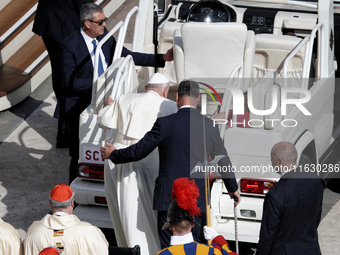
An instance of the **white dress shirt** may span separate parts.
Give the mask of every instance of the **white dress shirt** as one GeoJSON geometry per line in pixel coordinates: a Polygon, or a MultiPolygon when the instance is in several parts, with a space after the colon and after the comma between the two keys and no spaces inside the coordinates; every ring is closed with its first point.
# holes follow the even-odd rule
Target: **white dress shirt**
{"type": "Polygon", "coordinates": [[[195,109],[197,108],[191,105],[184,105],[182,106],[178,109],[187,108],[191,108],[195,109]]]}
{"type": "MultiPolygon", "coordinates": [[[[92,43],[93,40],[96,40],[97,46],[99,42],[98,41],[96,38],[92,38],[85,34],[85,33],[81,28],[81,33],[87,46],[89,52],[91,56],[92,63],[94,66],[95,53],[94,49],[94,45],[92,43]]],[[[106,61],[105,62],[105,57],[101,48],[100,53],[100,54],[102,61],[104,72],[107,69],[108,65],[106,61]]]]}

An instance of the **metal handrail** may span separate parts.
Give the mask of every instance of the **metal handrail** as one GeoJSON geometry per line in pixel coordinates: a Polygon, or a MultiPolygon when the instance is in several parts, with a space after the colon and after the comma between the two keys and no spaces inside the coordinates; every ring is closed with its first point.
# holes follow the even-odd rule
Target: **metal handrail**
{"type": "MultiPolygon", "coordinates": [[[[311,62],[311,58],[313,50],[314,40],[315,36],[316,38],[316,33],[324,26],[323,23],[318,23],[313,29],[310,36],[310,40],[308,48],[308,55],[311,57],[306,60],[309,61],[305,63],[308,65],[306,66],[310,68],[311,62]]],[[[310,69],[308,69],[308,73],[306,70],[306,75],[304,72],[304,75],[309,76],[309,71],[310,69]]],[[[320,65],[320,59],[318,59],[319,63],[320,65]]]]}
{"type": "Polygon", "coordinates": [[[125,19],[124,24],[125,30],[124,28],[125,33],[126,33],[130,20],[133,14],[136,12],[135,22],[133,38],[132,45],[132,51],[135,51],[136,39],[137,34],[136,31],[138,31],[139,27],[140,26],[138,21],[139,19],[139,7],[135,6],[130,10],[125,19]]]}
{"type": "MultiPolygon", "coordinates": [[[[137,12],[135,25],[135,31],[138,27],[138,15],[139,7],[135,6],[128,13],[123,23],[123,21],[118,22],[114,28],[108,32],[108,34],[98,43],[95,54],[94,65],[93,81],[92,96],[92,103],[93,107],[96,103],[95,100],[95,96],[96,92],[101,88],[97,88],[98,74],[98,72],[99,54],[103,44],[115,33],[119,30],[118,39],[117,37],[116,43],[115,50],[112,62],[113,65],[114,61],[121,57],[122,51],[124,46],[124,42],[128,26],[128,24],[132,16],[135,12],[137,12]]],[[[101,75],[106,75],[106,73],[109,68],[108,69],[101,75]]]]}
{"type": "MultiPolygon", "coordinates": [[[[106,43],[107,40],[111,38],[114,33],[119,29],[122,29],[124,24],[123,21],[119,21],[114,28],[108,32],[106,36],[101,40],[99,42],[96,48],[95,55],[94,64],[93,83],[94,83],[97,81],[98,77],[98,70],[99,58],[99,54],[103,44],[106,43]]],[[[117,42],[116,45],[115,52],[121,50],[116,46],[121,44],[118,42],[123,39],[122,37],[118,36],[117,42]]],[[[115,60],[114,58],[113,61],[115,60]]]]}
{"type": "MultiPolygon", "coordinates": [[[[299,51],[309,40],[309,37],[305,37],[302,41],[300,41],[297,45],[286,58],[284,62],[283,69],[283,78],[287,78],[288,67],[289,63],[292,59],[299,51]]],[[[303,70],[305,67],[304,65],[303,70]]]]}
{"type": "MultiPolygon", "coordinates": [[[[95,107],[96,102],[96,98],[95,96],[98,89],[97,87],[98,75],[99,54],[103,44],[109,39],[110,39],[115,32],[119,29],[120,31],[117,40],[115,49],[115,53],[117,50],[121,55],[122,49],[122,47],[120,48],[117,47],[117,44],[120,45],[119,41],[124,41],[124,38],[122,33],[121,33],[123,26],[123,21],[119,21],[113,29],[108,32],[105,36],[98,44],[96,48],[95,54],[94,65],[93,77],[92,90],[91,105],[95,107]]],[[[106,75],[108,69],[101,75],[106,75]]],[[[114,58],[112,62],[113,64],[116,59],[114,58]]]]}
{"type": "MultiPolygon", "coordinates": [[[[124,60],[120,66],[117,72],[117,75],[116,75],[114,84],[112,88],[111,96],[114,100],[115,99],[118,97],[118,90],[119,92],[123,83],[126,79],[127,77],[131,77],[129,75],[131,71],[131,61],[133,61],[132,56],[130,55],[128,55],[124,60]],[[126,70],[127,66],[128,64],[128,70],[126,70]]],[[[126,91],[128,89],[124,87],[126,91]]]]}
{"type": "MultiPolygon", "coordinates": [[[[314,40],[316,33],[323,25],[322,23],[318,23],[313,29],[309,37],[306,37],[301,41],[299,43],[293,50],[286,58],[284,62],[283,69],[284,87],[287,87],[287,78],[288,67],[289,63],[302,47],[306,45],[306,47],[304,55],[304,61],[303,66],[302,79],[305,79],[309,77],[311,63],[312,55],[314,40]]],[[[304,82],[303,88],[307,89],[307,82],[304,82]]]]}

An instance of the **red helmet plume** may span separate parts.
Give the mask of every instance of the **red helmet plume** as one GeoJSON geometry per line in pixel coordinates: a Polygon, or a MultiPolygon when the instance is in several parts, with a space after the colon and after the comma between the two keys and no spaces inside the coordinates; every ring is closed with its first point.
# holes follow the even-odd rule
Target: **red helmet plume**
{"type": "Polygon", "coordinates": [[[197,205],[197,200],[200,195],[199,190],[194,180],[189,180],[189,178],[181,178],[177,179],[173,182],[171,200],[177,199],[177,205],[181,208],[187,211],[191,217],[197,216],[201,214],[200,209],[197,205]]]}

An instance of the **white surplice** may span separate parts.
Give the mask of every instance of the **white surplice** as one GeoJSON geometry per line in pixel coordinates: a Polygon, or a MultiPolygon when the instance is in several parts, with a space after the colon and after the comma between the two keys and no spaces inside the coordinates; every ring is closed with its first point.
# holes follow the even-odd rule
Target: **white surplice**
{"type": "MultiPolygon", "coordinates": [[[[141,248],[142,255],[155,254],[160,250],[160,246],[157,228],[156,212],[152,208],[153,195],[156,177],[158,176],[159,164],[158,149],[155,149],[152,153],[142,160],[124,164],[115,165],[110,160],[106,160],[104,170],[105,190],[111,217],[114,228],[118,246],[128,247],[132,247],[138,244],[141,248]]],[[[127,147],[132,144],[137,143],[152,127],[157,118],[171,114],[177,111],[176,103],[160,96],[156,93],[150,90],[145,93],[137,93],[122,95],[109,107],[103,108],[98,115],[99,125],[103,128],[116,129],[116,134],[113,145],[118,149],[127,147]]]]}
{"type": "Polygon", "coordinates": [[[100,229],[94,226],[89,223],[80,221],[75,215],[56,212],[53,215],[47,214],[42,220],[33,222],[29,228],[24,242],[25,255],[36,255],[45,248],[52,246],[58,248],[61,255],[108,255],[108,243],[104,235],[100,229]]]}
{"type": "Polygon", "coordinates": [[[23,255],[23,248],[21,242],[20,237],[16,229],[11,225],[5,222],[0,218],[0,254],[13,255],[23,255]]]}

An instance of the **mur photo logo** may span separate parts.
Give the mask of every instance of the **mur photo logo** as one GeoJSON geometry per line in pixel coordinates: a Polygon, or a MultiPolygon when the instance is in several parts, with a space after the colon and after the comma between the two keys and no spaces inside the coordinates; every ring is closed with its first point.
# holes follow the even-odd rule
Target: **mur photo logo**
{"type": "MultiPolygon", "coordinates": [[[[296,106],[305,116],[311,116],[311,114],[304,105],[306,103],[311,99],[311,94],[309,90],[301,88],[290,88],[274,87],[271,96],[271,105],[266,109],[256,109],[253,97],[253,89],[249,88],[246,94],[239,88],[235,87],[225,87],[232,94],[232,109],[227,114],[228,117],[223,119],[219,118],[213,119],[214,126],[216,125],[227,124],[230,126],[236,125],[239,127],[246,127],[259,128],[267,124],[273,126],[278,122],[284,127],[294,127],[298,125],[298,121],[294,119],[289,119],[285,118],[288,112],[288,108],[291,106],[296,106]],[[271,118],[271,115],[278,111],[279,111],[280,118],[271,118]],[[299,98],[289,98],[293,94],[299,94],[299,98]],[[260,116],[257,118],[250,118],[250,113],[254,116],[260,116]],[[245,106],[247,107],[247,111],[245,110],[245,106]],[[232,117],[236,116],[236,118],[232,117]]],[[[217,98],[222,106],[222,101],[216,90],[210,85],[203,83],[198,83],[208,88],[208,89],[199,87],[210,96],[216,105],[218,104],[215,98],[217,98]],[[213,93],[213,94],[208,90],[209,88],[213,93]]]]}
{"type": "MultiPolygon", "coordinates": [[[[210,89],[215,95],[218,99],[220,103],[221,107],[222,105],[222,101],[219,95],[215,89],[211,86],[205,83],[199,82],[197,82],[201,85],[203,85],[210,89]]],[[[201,88],[200,89],[207,93],[212,99],[214,102],[216,106],[217,104],[215,97],[212,94],[211,92],[204,88],[199,87],[201,88]]]]}

